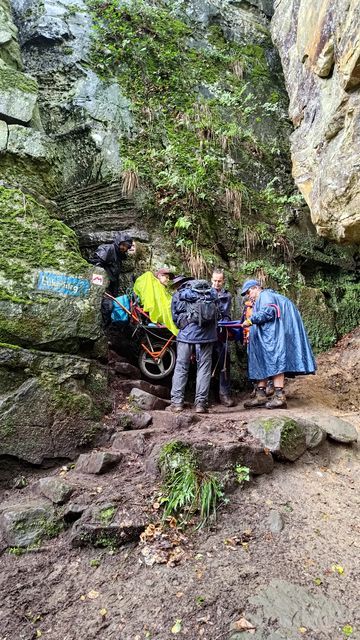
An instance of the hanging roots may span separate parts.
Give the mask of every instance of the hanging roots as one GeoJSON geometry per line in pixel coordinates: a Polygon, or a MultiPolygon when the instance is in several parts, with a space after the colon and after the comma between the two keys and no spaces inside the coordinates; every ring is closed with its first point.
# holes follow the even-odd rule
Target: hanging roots
{"type": "Polygon", "coordinates": [[[139,179],[137,171],[133,169],[127,169],[123,171],[122,176],[122,195],[124,196],[131,197],[136,189],[139,187],[139,179]]]}

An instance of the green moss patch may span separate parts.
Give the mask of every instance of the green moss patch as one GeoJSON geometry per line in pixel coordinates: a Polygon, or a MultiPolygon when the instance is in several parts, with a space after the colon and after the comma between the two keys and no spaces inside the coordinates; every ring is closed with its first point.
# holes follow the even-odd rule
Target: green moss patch
{"type": "Polygon", "coordinates": [[[61,222],[51,217],[46,209],[29,196],[16,189],[10,189],[0,186],[0,215],[2,222],[0,229],[0,300],[10,300],[14,302],[29,302],[31,298],[30,293],[33,288],[33,269],[54,269],[73,274],[85,274],[89,267],[88,263],[81,257],[76,236],[74,232],[61,222]]]}

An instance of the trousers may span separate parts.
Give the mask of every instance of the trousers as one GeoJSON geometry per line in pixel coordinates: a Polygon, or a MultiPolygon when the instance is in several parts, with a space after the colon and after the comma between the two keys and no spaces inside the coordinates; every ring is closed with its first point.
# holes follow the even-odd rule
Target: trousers
{"type": "Polygon", "coordinates": [[[213,343],[194,344],[182,342],[177,342],[177,358],[172,382],[171,399],[172,404],[182,404],[184,401],[185,390],[188,378],[191,355],[195,345],[196,359],[197,364],[196,381],[195,405],[200,404],[207,407],[211,376],[213,343]]]}

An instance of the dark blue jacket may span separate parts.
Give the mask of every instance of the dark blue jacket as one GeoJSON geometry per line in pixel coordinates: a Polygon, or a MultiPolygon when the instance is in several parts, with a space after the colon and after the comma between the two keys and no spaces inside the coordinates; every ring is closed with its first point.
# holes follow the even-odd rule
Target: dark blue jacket
{"type": "Polygon", "coordinates": [[[214,288],[211,289],[217,294],[219,303],[219,310],[220,320],[231,321],[231,306],[232,298],[231,293],[224,289],[218,291],[214,288]]]}
{"type": "Polygon", "coordinates": [[[250,337],[248,349],[248,356],[249,378],[253,380],[262,380],[280,373],[290,374],[288,375],[311,374],[316,371],[316,364],[304,325],[299,312],[293,302],[284,296],[270,289],[265,289],[259,296],[255,304],[253,313],[251,317],[252,325],[250,329],[250,337]]]}
{"type": "MultiPolygon", "coordinates": [[[[217,321],[207,326],[200,326],[196,323],[192,322],[188,323],[189,303],[196,301],[198,297],[196,293],[192,291],[189,285],[186,284],[173,294],[171,308],[173,320],[179,330],[176,341],[194,344],[208,343],[217,341],[217,321]]],[[[217,301],[217,295],[212,288],[211,295],[217,301]]]]}

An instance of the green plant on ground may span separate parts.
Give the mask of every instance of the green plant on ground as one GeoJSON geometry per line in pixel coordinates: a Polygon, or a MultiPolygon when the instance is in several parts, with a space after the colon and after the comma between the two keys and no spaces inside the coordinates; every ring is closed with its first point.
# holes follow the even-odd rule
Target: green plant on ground
{"type": "Polygon", "coordinates": [[[101,559],[97,558],[93,558],[95,559],[91,559],[89,565],[90,563],[90,567],[94,568],[98,568],[101,564],[101,559]]]}
{"type": "Polygon", "coordinates": [[[237,482],[240,484],[250,481],[250,471],[249,467],[241,465],[242,464],[237,464],[234,469],[236,477],[237,482]]]}
{"type": "Polygon", "coordinates": [[[111,506],[102,509],[99,513],[99,519],[101,523],[105,526],[109,525],[113,519],[116,512],[116,507],[111,505],[111,506]]]}
{"type": "Polygon", "coordinates": [[[159,458],[159,465],[164,476],[164,480],[162,488],[160,501],[164,508],[163,515],[164,519],[174,516],[180,519],[180,523],[185,523],[197,514],[200,516],[199,529],[212,519],[216,518],[217,509],[224,500],[223,483],[219,477],[214,474],[207,473],[200,470],[195,456],[190,446],[177,441],[164,445],[159,458]]]}

